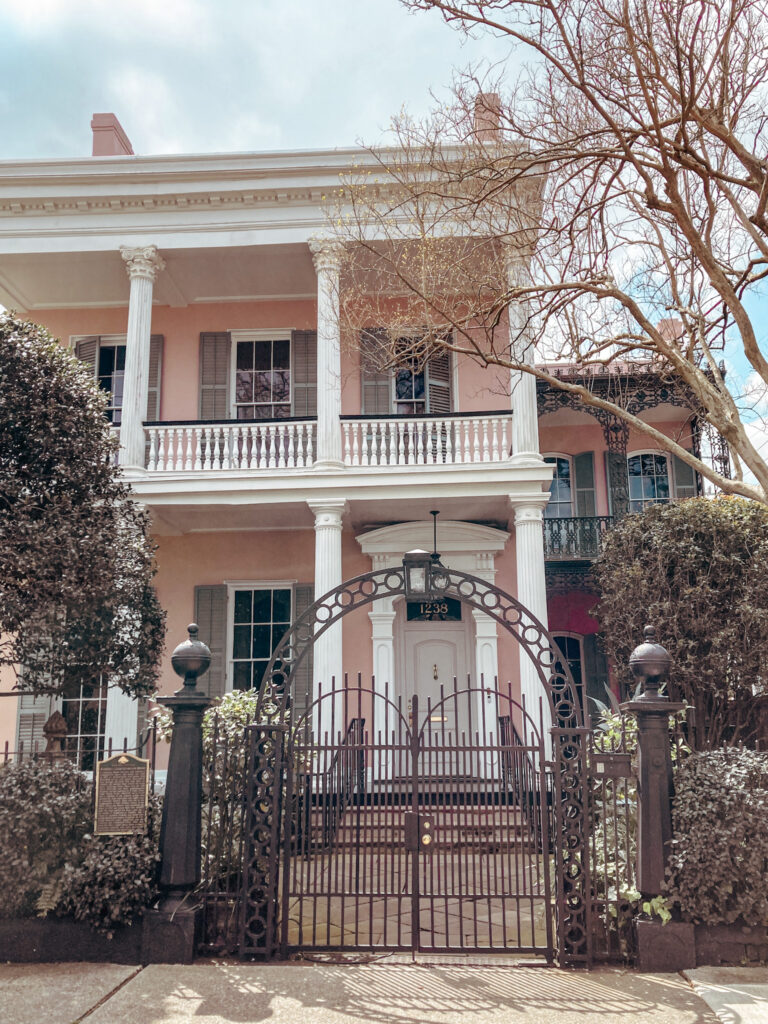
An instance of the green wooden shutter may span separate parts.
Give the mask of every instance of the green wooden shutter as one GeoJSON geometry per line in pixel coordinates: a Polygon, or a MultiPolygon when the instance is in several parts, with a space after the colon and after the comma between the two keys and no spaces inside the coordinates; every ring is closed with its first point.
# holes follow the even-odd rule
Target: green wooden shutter
{"type": "Polygon", "coordinates": [[[148,380],[148,396],[146,416],[147,421],[158,421],[160,414],[160,397],[163,345],[163,335],[152,335],[150,341],[150,354],[148,380]]]}
{"type": "Polygon", "coordinates": [[[697,483],[695,470],[689,465],[675,455],[672,455],[673,470],[674,476],[674,496],[676,500],[680,500],[697,496],[697,483]]]}
{"type": "MultiPolygon", "coordinates": [[[[607,660],[599,633],[583,636],[583,642],[585,685],[587,697],[599,701],[603,704],[607,704],[609,699],[606,690],[609,678],[607,660]]],[[[588,711],[595,718],[598,710],[592,701],[588,700],[588,711]]]]}
{"type": "Polygon", "coordinates": [[[99,345],[100,340],[99,336],[90,336],[78,340],[75,347],[75,354],[78,359],[90,367],[95,381],[97,376],[97,364],[99,345]]]}
{"type": "Polygon", "coordinates": [[[362,411],[363,415],[385,415],[392,412],[392,376],[389,371],[380,368],[382,353],[382,330],[363,331],[361,338],[361,367],[362,411]]]}
{"type": "Polygon", "coordinates": [[[452,410],[451,378],[450,365],[450,352],[444,351],[433,357],[428,361],[426,369],[427,401],[427,412],[431,415],[439,416],[449,414],[452,410]]]}
{"type": "Polygon", "coordinates": [[[595,483],[594,474],[594,452],[585,452],[574,456],[575,515],[581,517],[592,517],[596,515],[595,483]]]}
{"type": "Polygon", "coordinates": [[[293,416],[313,418],[317,416],[317,331],[292,331],[293,416]]]}
{"type": "Polygon", "coordinates": [[[628,475],[626,454],[606,451],[605,456],[606,473],[608,485],[609,508],[610,514],[618,518],[628,513],[629,507],[628,475]]]}
{"type": "MultiPolygon", "coordinates": [[[[304,659],[294,674],[291,697],[293,711],[292,715],[294,723],[309,710],[312,702],[313,688],[312,684],[313,674],[313,649],[311,644],[304,659]]],[[[294,620],[307,610],[314,601],[314,587],[310,584],[297,584],[294,593],[294,620]]]]}
{"type": "Polygon", "coordinates": [[[223,585],[199,586],[195,588],[195,618],[199,628],[199,639],[210,647],[212,658],[210,668],[201,678],[201,684],[212,697],[222,696],[226,691],[226,665],[227,609],[227,586],[223,585]]]}
{"type": "Polygon", "coordinates": [[[31,694],[25,693],[20,696],[18,709],[16,747],[17,751],[21,750],[23,744],[23,755],[25,759],[37,748],[41,753],[45,748],[43,727],[54,709],[57,698],[47,695],[36,697],[31,694]]]}
{"type": "Polygon", "coordinates": [[[210,421],[230,419],[229,394],[231,340],[228,332],[200,333],[200,379],[199,412],[200,419],[210,421]]]}

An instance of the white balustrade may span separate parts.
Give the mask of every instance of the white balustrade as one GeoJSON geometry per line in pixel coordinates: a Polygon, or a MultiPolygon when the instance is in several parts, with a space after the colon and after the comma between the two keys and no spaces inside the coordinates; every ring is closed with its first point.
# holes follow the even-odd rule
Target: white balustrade
{"type": "MultiPolygon", "coordinates": [[[[344,466],[372,468],[407,466],[491,464],[506,461],[511,456],[512,420],[511,414],[477,414],[466,416],[343,420],[340,424],[344,466]]],[[[316,421],[301,421],[177,424],[159,424],[146,427],[147,472],[282,471],[311,468],[316,459],[316,421]]]]}
{"type": "Polygon", "coordinates": [[[507,460],[511,454],[511,414],[479,415],[460,417],[399,418],[343,420],[342,427],[343,461],[349,467],[408,466],[478,464],[490,464],[507,460]]]}
{"type": "Polygon", "coordinates": [[[147,469],[150,473],[165,472],[204,472],[222,470],[278,470],[310,468],[314,461],[315,421],[293,421],[266,423],[245,421],[241,423],[216,424],[154,425],[145,427],[148,446],[147,469]]]}

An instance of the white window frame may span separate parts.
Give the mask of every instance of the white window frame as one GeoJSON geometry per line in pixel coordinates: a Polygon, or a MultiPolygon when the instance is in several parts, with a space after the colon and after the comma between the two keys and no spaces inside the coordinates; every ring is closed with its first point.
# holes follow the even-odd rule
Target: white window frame
{"type": "MultiPolygon", "coordinates": [[[[290,381],[288,402],[279,404],[289,404],[292,416],[294,405],[294,362],[293,329],[284,328],[274,329],[238,329],[229,331],[231,340],[230,361],[230,380],[229,384],[230,404],[230,418],[234,420],[237,416],[236,388],[237,358],[237,342],[274,341],[288,341],[290,347],[289,352],[289,361],[290,381]]],[[[242,421],[258,423],[258,421],[242,421]]]]}
{"type": "Polygon", "coordinates": [[[227,614],[225,673],[224,689],[226,693],[233,692],[234,668],[234,659],[232,655],[234,638],[234,595],[236,590],[267,590],[286,589],[290,590],[290,623],[293,623],[295,616],[297,579],[289,580],[224,580],[227,590],[227,614]]]}
{"type": "Polygon", "coordinates": [[[676,486],[673,461],[669,453],[655,449],[642,449],[626,453],[627,476],[627,495],[629,507],[632,512],[632,501],[643,501],[642,508],[636,511],[642,511],[651,504],[670,504],[675,500],[676,486]],[[632,499],[630,491],[629,459],[643,455],[651,455],[663,457],[667,465],[667,474],[669,489],[668,499],[632,499]]]}
{"type": "MultiPolygon", "coordinates": [[[[571,497],[570,501],[571,509],[571,513],[569,517],[554,516],[548,518],[558,519],[565,518],[576,518],[575,495],[574,458],[572,455],[561,452],[547,452],[542,454],[542,458],[545,462],[547,458],[564,459],[568,461],[570,470],[571,492],[571,497]]],[[[562,504],[557,502],[552,503],[551,496],[545,507],[545,518],[546,516],[546,508],[553,504],[562,504]]],[[[554,466],[553,483],[556,478],[556,463],[554,466]]],[[[551,494],[551,483],[550,485],[550,496],[551,494]]]]}

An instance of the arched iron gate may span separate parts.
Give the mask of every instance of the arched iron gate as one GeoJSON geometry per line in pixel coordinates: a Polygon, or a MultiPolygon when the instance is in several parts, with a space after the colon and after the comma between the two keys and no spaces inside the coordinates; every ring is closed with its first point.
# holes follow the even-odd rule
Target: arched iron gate
{"type": "Polygon", "coordinates": [[[240,952],[245,956],[271,956],[297,948],[410,948],[441,950],[498,950],[556,954],[561,965],[591,962],[588,798],[583,700],[550,634],[515,598],[480,578],[449,569],[442,573],[444,593],[493,617],[524,648],[542,682],[542,698],[553,722],[550,751],[542,729],[508,695],[480,682],[456,685],[435,707],[404,709],[375,683],[325,690],[302,720],[292,721],[290,694],[293,675],[317,637],[347,613],[379,599],[406,594],[402,567],[364,573],[326,594],[297,619],[280,642],[265,673],[257,719],[250,731],[240,952]],[[321,733],[316,728],[325,705],[339,709],[321,733]],[[463,701],[468,709],[460,723],[458,714],[463,701]],[[484,710],[490,694],[493,711],[484,710]]]}

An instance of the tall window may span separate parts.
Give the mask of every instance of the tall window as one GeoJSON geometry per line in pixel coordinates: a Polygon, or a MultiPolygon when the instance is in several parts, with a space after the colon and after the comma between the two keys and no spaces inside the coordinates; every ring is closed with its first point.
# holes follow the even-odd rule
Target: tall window
{"type": "Polygon", "coordinates": [[[265,587],[261,588],[236,588],[233,593],[233,604],[234,608],[231,652],[233,689],[243,690],[259,686],[273,651],[291,622],[292,591],[290,587],[280,588],[265,587]]]}
{"type": "MultiPolygon", "coordinates": [[[[107,686],[100,682],[76,684],[66,687],[62,699],[61,712],[67,724],[67,735],[65,743],[65,749],[68,756],[75,761],[81,770],[90,771],[95,769],[96,762],[105,755],[105,726],[107,699],[107,686]]],[[[135,742],[128,736],[128,745],[132,747],[135,742]]]]}
{"type": "Polygon", "coordinates": [[[669,462],[665,455],[654,453],[641,453],[628,458],[627,463],[629,483],[630,512],[640,512],[648,505],[655,503],[668,503],[670,499],[670,481],[669,462]]]}
{"type": "Polygon", "coordinates": [[[399,415],[416,416],[425,414],[427,409],[427,398],[425,378],[425,367],[412,358],[405,358],[403,362],[394,370],[395,412],[399,415]]]}
{"type": "Polygon", "coordinates": [[[108,396],[108,406],[106,414],[110,422],[116,425],[120,425],[123,396],[126,348],[125,344],[100,344],[98,351],[97,378],[99,386],[108,396]]]}
{"type": "Polygon", "coordinates": [[[236,341],[235,396],[235,415],[238,420],[254,420],[288,418],[291,414],[290,339],[275,340],[240,340],[236,341]]]}
{"type": "Polygon", "coordinates": [[[563,456],[545,456],[544,461],[555,466],[552,482],[550,486],[550,499],[544,509],[544,518],[569,518],[573,516],[573,510],[571,460],[563,456]]]}

